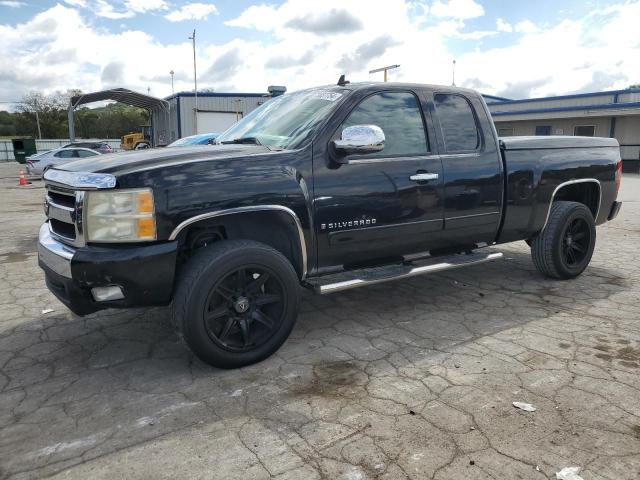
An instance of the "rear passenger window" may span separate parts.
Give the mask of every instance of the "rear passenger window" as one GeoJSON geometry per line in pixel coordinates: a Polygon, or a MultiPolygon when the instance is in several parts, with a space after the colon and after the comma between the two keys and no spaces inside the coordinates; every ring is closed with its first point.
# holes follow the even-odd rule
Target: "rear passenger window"
{"type": "Polygon", "coordinates": [[[471,106],[465,98],[459,95],[451,94],[436,94],[434,97],[437,115],[439,120],[445,145],[446,153],[470,151],[477,150],[480,145],[480,138],[474,114],[471,106]]]}

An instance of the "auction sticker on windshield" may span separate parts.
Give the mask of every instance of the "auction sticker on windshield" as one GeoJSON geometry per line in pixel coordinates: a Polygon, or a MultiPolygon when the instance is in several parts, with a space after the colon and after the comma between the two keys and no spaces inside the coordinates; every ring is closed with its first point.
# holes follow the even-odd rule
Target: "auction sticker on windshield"
{"type": "Polygon", "coordinates": [[[330,101],[332,102],[338,100],[343,94],[338,92],[324,91],[316,91],[318,92],[314,92],[311,98],[313,98],[330,101]]]}

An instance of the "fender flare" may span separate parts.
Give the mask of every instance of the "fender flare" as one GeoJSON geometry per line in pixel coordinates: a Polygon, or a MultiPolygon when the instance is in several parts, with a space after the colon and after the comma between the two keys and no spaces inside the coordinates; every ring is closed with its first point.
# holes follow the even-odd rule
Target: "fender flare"
{"type": "Polygon", "coordinates": [[[169,239],[171,241],[175,240],[182,230],[191,225],[200,221],[212,218],[236,214],[264,211],[277,211],[286,213],[291,216],[295,223],[298,234],[298,239],[301,253],[302,269],[302,280],[307,276],[307,257],[306,242],[300,219],[292,209],[281,205],[254,205],[256,206],[237,207],[200,214],[185,220],[176,226],[170,234],[169,239]]]}
{"type": "Polygon", "coordinates": [[[540,231],[540,233],[544,231],[548,223],[552,205],[554,201],[556,195],[558,191],[565,187],[570,185],[589,182],[594,183],[598,186],[599,196],[598,203],[594,217],[594,221],[596,222],[599,214],[602,201],[602,186],[600,181],[594,178],[588,178],[584,179],[576,179],[560,183],[554,190],[549,201],[549,206],[544,223],[540,231]]]}

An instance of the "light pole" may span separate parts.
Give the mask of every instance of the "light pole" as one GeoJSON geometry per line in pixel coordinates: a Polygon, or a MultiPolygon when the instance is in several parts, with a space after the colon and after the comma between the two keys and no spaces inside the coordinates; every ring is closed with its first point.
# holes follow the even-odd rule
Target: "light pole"
{"type": "Polygon", "coordinates": [[[198,106],[197,87],[197,82],[196,59],[196,30],[194,29],[191,37],[188,38],[192,40],[193,50],[194,77],[194,97],[195,102],[194,115],[194,120],[195,134],[198,134],[197,119],[198,106]]]}
{"type": "Polygon", "coordinates": [[[171,81],[172,95],[174,95],[175,94],[174,89],[174,73],[176,73],[172,70],[169,72],[171,76],[171,81]]]}
{"type": "Polygon", "coordinates": [[[455,71],[456,61],[454,58],[453,62],[452,71],[452,86],[455,87],[455,71]]]}
{"type": "Polygon", "coordinates": [[[396,65],[392,65],[384,67],[379,68],[369,71],[369,74],[376,73],[382,71],[384,72],[384,82],[387,82],[387,71],[393,69],[398,68],[401,66],[398,64],[394,64],[396,65]]]}

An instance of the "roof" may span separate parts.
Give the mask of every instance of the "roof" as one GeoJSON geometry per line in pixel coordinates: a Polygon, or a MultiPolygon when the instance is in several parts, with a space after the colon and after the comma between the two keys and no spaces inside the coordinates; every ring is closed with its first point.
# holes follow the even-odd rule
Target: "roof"
{"type": "Polygon", "coordinates": [[[75,109],[80,105],[107,100],[114,100],[129,105],[150,110],[159,106],[164,108],[168,108],[168,102],[162,99],[123,88],[111,89],[79,95],[71,98],[71,106],[75,109]]]}
{"type": "MultiPolygon", "coordinates": [[[[615,95],[630,93],[640,93],[640,88],[628,88],[630,89],[594,92],[575,94],[555,96],[531,98],[516,100],[502,99],[496,102],[488,102],[488,104],[499,104],[501,105],[525,103],[543,101],[548,101],[590,97],[595,97],[615,95]]],[[[501,98],[488,95],[483,95],[487,98],[501,98]]]]}
{"type": "MultiPolygon", "coordinates": [[[[229,92],[198,92],[198,97],[264,97],[270,97],[271,95],[265,92],[265,93],[229,92]]],[[[166,97],[165,97],[164,101],[167,101],[179,97],[193,97],[196,95],[192,92],[179,92],[166,97]]]]}
{"type": "Polygon", "coordinates": [[[485,94],[481,94],[485,99],[489,100],[489,99],[493,100],[497,100],[499,102],[509,102],[513,100],[507,98],[493,95],[485,94]]]}
{"type": "MultiPolygon", "coordinates": [[[[582,105],[559,107],[554,107],[538,108],[522,110],[498,111],[491,111],[492,117],[512,115],[543,113],[573,111],[607,110],[612,109],[619,110],[640,108],[640,102],[627,102],[625,103],[612,103],[588,105],[582,105]]],[[[489,107],[495,107],[502,106],[504,103],[498,103],[494,104],[490,104],[489,107]]]]}

